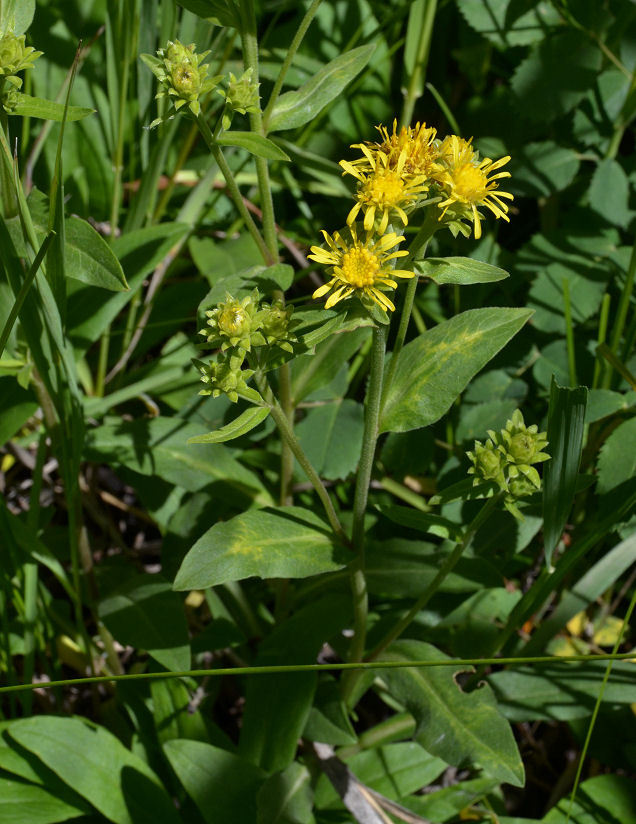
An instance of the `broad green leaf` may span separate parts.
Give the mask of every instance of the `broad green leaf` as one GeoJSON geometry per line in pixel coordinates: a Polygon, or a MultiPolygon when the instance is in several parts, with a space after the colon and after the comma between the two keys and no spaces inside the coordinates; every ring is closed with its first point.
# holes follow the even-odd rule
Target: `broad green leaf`
{"type": "MultiPolygon", "coordinates": [[[[524,721],[556,719],[563,720],[586,717],[592,714],[607,664],[601,660],[582,663],[535,664],[502,671],[488,675],[488,681],[495,693],[500,710],[510,721],[524,721]]],[[[618,704],[631,705],[634,701],[634,676],[636,672],[636,665],[630,661],[614,661],[610,678],[606,685],[603,700],[607,705],[618,704]]]]}
{"type": "Polygon", "coordinates": [[[290,286],[293,280],[293,268],[286,264],[278,264],[268,267],[257,265],[217,280],[201,302],[199,308],[200,312],[208,309],[226,298],[228,293],[234,298],[239,299],[248,295],[257,287],[262,296],[267,296],[276,290],[286,291],[290,286]]]}
{"type": "Polygon", "coordinates": [[[35,13],[36,5],[35,0],[0,0],[0,32],[4,33],[8,31],[18,35],[25,33],[31,24],[35,13]]]}
{"type": "MultiPolygon", "coordinates": [[[[307,722],[312,705],[318,674],[311,672],[252,675],[248,680],[244,715],[239,745],[240,754],[269,772],[286,769],[294,758],[300,737],[307,722]]],[[[311,601],[275,629],[262,644],[254,664],[260,666],[290,663],[313,663],[323,645],[344,628],[351,619],[350,595],[339,593],[311,601]]]]}
{"type": "Polygon", "coordinates": [[[267,418],[270,412],[270,407],[251,406],[247,409],[236,418],[228,424],[213,432],[192,437],[187,440],[187,444],[195,444],[206,443],[210,444],[221,443],[234,439],[243,435],[255,428],[267,418]]]}
{"type": "MultiPolygon", "coordinates": [[[[524,769],[509,723],[499,714],[495,699],[489,685],[484,685],[469,693],[463,692],[455,679],[456,672],[473,670],[469,667],[446,667],[386,669],[380,675],[387,684],[392,695],[409,710],[416,720],[415,740],[432,754],[455,766],[463,765],[467,762],[481,766],[487,774],[504,782],[520,787],[524,785],[524,769]]],[[[443,660],[448,657],[432,646],[418,641],[397,641],[385,652],[384,659],[390,661],[443,660]]]]}
{"type": "Polygon", "coordinates": [[[599,163],[593,175],[589,190],[589,199],[591,207],[609,222],[625,228],[630,219],[632,213],[629,208],[629,202],[630,186],[628,178],[620,164],[612,158],[606,158],[599,163]]]}
{"type": "MultiPolygon", "coordinates": [[[[491,778],[485,777],[480,777],[458,782],[438,790],[402,799],[401,803],[415,813],[432,822],[443,822],[455,820],[463,810],[468,810],[474,804],[482,799],[489,793],[497,790],[497,782],[491,778]]],[[[509,821],[498,815],[498,824],[540,824],[525,818],[521,821],[509,821]]]]}
{"type": "Polygon", "coordinates": [[[162,747],[173,769],[189,795],[194,801],[205,821],[211,824],[222,822],[256,822],[256,794],[267,776],[265,772],[236,755],[218,747],[203,742],[182,739],[168,741],[162,747]]]}
{"type": "Polygon", "coordinates": [[[70,122],[80,120],[93,114],[96,110],[88,108],[73,106],[69,106],[65,114],[65,108],[64,104],[23,94],[18,92],[15,105],[9,113],[11,115],[35,118],[60,122],[66,120],[70,122]]]}
{"type": "Polygon", "coordinates": [[[359,461],[364,425],[364,413],[362,405],[350,399],[336,401],[309,410],[306,416],[297,426],[295,431],[308,458],[321,477],[330,480],[345,478],[355,470],[359,461]]]}
{"type": "Polygon", "coordinates": [[[636,814],[636,782],[631,778],[624,775],[607,774],[596,776],[585,781],[579,786],[574,804],[570,807],[570,798],[569,793],[559,801],[558,805],[552,808],[542,820],[542,824],[621,824],[634,821],[636,814]]]}
{"type": "MultiPolygon", "coordinates": [[[[66,276],[84,283],[113,291],[121,291],[129,289],[122,267],[109,245],[87,221],[68,216],[65,220],[65,243],[64,248],[66,276]]],[[[20,222],[17,217],[9,219],[6,224],[19,253],[25,254],[24,242],[20,222]]],[[[35,229],[41,242],[44,238],[48,230],[45,216],[37,209],[34,216],[35,229]]],[[[100,296],[102,303],[104,299],[100,296]]]]}
{"type": "Polygon", "coordinates": [[[252,155],[274,161],[290,161],[289,156],[273,142],[265,137],[248,131],[227,131],[215,138],[218,145],[238,147],[246,150],[252,155]]]}
{"type": "Polygon", "coordinates": [[[511,85],[518,99],[519,110],[526,116],[545,123],[572,110],[593,84],[602,62],[602,53],[584,33],[571,29],[547,37],[531,51],[529,55],[519,64],[512,78],[511,85]],[[567,54],[567,60],[562,59],[567,54]]]}
{"type": "Polygon", "coordinates": [[[178,0],[179,5],[198,16],[223,26],[240,28],[240,17],[235,3],[231,0],[178,0]]]}
{"type": "Polygon", "coordinates": [[[601,449],[598,461],[598,477],[597,490],[599,494],[605,494],[620,484],[636,475],[636,417],[632,417],[619,425],[607,439],[601,449]]]}
{"type": "Polygon", "coordinates": [[[544,470],[543,512],[544,522],[544,546],[546,565],[550,568],[552,554],[559,541],[574,498],[583,442],[585,410],[587,399],[587,391],[586,387],[569,388],[559,386],[554,378],[551,387],[547,429],[548,445],[546,450],[552,457],[546,464],[544,470]]]}
{"type": "Polygon", "coordinates": [[[538,9],[536,3],[517,3],[513,0],[488,0],[488,4],[471,0],[457,0],[458,7],[468,24],[502,50],[515,46],[524,46],[533,44],[542,40],[549,35],[549,27],[562,22],[556,9],[547,3],[542,3],[538,9]]]}
{"type": "Polygon", "coordinates": [[[381,505],[377,508],[386,517],[395,523],[425,534],[432,534],[444,538],[461,539],[462,529],[459,525],[439,515],[422,512],[409,507],[397,505],[381,505]]]}
{"type": "MultiPolygon", "coordinates": [[[[418,743],[410,741],[387,744],[357,753],[345,759],[346,764],[360,782],[391,799],[399,799],[418,791],[435,781],[448,766],[445,761],[429,753],[418,743]]],[[[316,805],[321,808],[332,809],[341,806],[340,798],[325,775],[318,780],[316,787],[316,805]]]]}
{"type": "Polygon", "coordinates": [[[277,131],[296,128],[310,122],[327,105],[337,97],[343,90],[362,70],[368,63],[375,48],[375,44],[368,44],[343,53],[327,64],[298,90],[286,92],[279,97],[274,107],[268,126],[268,131],[277,131]]]}
{"type": "Polygon", "coordinates": [[[636,533],[633,533],[594,564],[571,589],[563,594],[560,602],[554,611],[538,625],[524,649],[524,655],[540,654],[547,642],[563,628],[572,617],[586,609],[606,592],[632,565],[636,564],[636,533]]]}
{"type": "Polygon", "coordinates": [[[264,503],[271,502],[271,498],[256,475],[236,461],[223,445],[187,445],[188,438],[199,434],[199,426],[171,418],[159,416],[151,419],[140,419],[133,421],[111,421],[87,432],[85,458],[92,461],[123,465],[143,475],[156,475],[164,480],[194,492],[215,481],[223,482],[248,494],[255,495],[264,503]]]}
{"type": "Polygon", "coordinates": [[[414,266],[416,273],[423,277],[427,277],[439,284],[448,284],[467,285],[499,281],[509,277],[508,273],[499,267],[470,258],[462,257],[449,257],[445,258],[427,258],[416,262],[414,266]]]}
{"type": "Polygon", "coordinates": [[[262,578],[301,578],[341,569],[350,560],[344,549],[335,543],[328,525],[314,513],[299,507],[279,507],[245,512],[227,521],[215,524],[196,542],[184,559],[174,583],[175,590],[202,589],[229,581],[235,581],[254,576],[262,578]]]}
{"type": "Polygon", "coordinates": [[[636,404],[636,392],[631,392],[623,393],[610,390],[600,389],[590,389],[588,392],[588,398],[585,421],[586,425],[600,420],[619,411],[625,411],[636,404]]]}
{"type": "Polygon", "coordinates": [[[78,807],[68,803],[50,792],[44,787],[12,780],[0,776],[0,824],[54,824],[71,820],[83,815],[89,811],[86,807],[78,807]]]}
{"type": "Polygon", "coordinates": [[[114,824],[130,824],[142,820],[152,820],[178,824],[179,819],[173,804],[156,775],[141,758],[126,749],[120,741],[105,728],[86,724],[78,718],[39,716],[13,722],[8,730],[10,736],[22,746],[34,753],[68,785],[87,800],[114,824]]]}
{"type": "Polygon", "coordinates": [[[442,417],[470,381],[521,328],[533,313],[529,309],[485,308],[466,311],[424,333],[403,348],[399,354],[395,376],[389,389],[380,424],[380,431],[406,431],[429,425],[442,417]]]}
{"type": "Polygon", "coordinates": [[[571,300],[570,301],[573,321],[578,324],[593,316],[599,309],[606,286],[606,275],[590,269],[576,270],[557,262],[550,264],[539,272],[533,283],[528,296],[528,306],[536,311],[532,324],[542,332],[566,334],[566,325],[564,316],[565,308],[563,293],[563,281],[567,281],[571,300]]]}
{"type": "Polygon", "coordinates": [[[311,786],[311,776],[306,766],[293,762],[284,771],[276,773],[269,777],[259,790],[257,796],[258,813],[257,818],[257,824],[313,824],[314,820],[312,811],[313,805],[313,792],[311,786]]]}
{"type": "Polygon", "coordinates": [[[158,738],[161,744],[169,740],[182,739],[208,741],[208,732],[200,708],[193,711],[191,707],[192,695],[182,679],[175,679],[155,680],[150,681],[150,691],[152,699],[153,717],[158,738]]]}
{"type": "Polygon", "coordinates": [[[580,166],[579,156],[573,149],[559,146],[550,140],[544,142],[530,143],[516,151],[510,165],[512,177],[505,190],[510,191],[516,195],[535,197],[548,196],[566,188],[575,178],[580,166]]]}
{"type": "Polygon", "coordinates": [[[157,574],[127,576],[121,585],[101,599],[98,609],[99,615],[114,638],[122,644],[145,650],[157,661],[169,670],[184,671],[190,667],[190,651],[188,633],[182,600],[172,589],[171,585],[157,574]]]}
{"type": "MultiPolygon", "coordinates": [[[[442,545],[399,538],[384,540],[370,543],[367,554],[366,573],[369,591],[375,594],[399,598],[419,596],[432,581],[453,548],[453,542],[446,541],[442,545]]],[[[441,585],[441,592],[472,592],[485,587],[495,587],[501,584],[501,576],[496,567],[483,558],[462,557],[441,585]]]]}

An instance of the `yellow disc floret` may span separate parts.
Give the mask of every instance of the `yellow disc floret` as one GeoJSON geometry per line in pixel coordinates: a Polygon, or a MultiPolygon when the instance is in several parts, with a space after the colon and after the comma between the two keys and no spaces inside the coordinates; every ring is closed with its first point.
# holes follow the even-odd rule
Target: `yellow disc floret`
{"type": "Polygon", "coordinates": [[[387,287],[393,289],[397,288],[397,283],[393,278],[411,278],[415,276],[412,271],[392,269],[390,261],[408,254],[405,250],[392,250],[405,239],[395,233],[388,233],[375,241],[369,231],[364,240],[358,238],[355,225],[351,225],[349,229],[350,238],[345,239],[337,232],[332,236],[323,230],[328,249],[312,246],[309,258],[317,262],[332,267],[332,275],[330,281],[317,289],[313,294],[312,298],[319,298],[331,292],[325,304],[325,308],[330,308],[340,301],[355,294],[361,299],[369,298],[383,309],[392,311],[396,308],[384,291],[387,287]]]}

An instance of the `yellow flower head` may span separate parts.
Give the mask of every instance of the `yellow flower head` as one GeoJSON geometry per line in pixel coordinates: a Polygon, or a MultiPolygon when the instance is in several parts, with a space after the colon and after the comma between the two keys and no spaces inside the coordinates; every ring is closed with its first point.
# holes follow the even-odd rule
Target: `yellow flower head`
{"type": "Polygon", "coordinates": [[[478,206],[485,206],[497,217],[508,221],[507,212],[509,207],[500,198],[513,200],[512,194],[498,190],[498,179],[510,177],[510,173],[506,171],[493,172],[505,165],[510,159],[509,155],[493,162],[490,158],[479,159],[470,142],[452,134],[444,140],[440,147],[440,157],[447,169],[448,177],[443,185],[446,198],[437,205],[442,209],[441,220],[451,206],[457,217],[465,217],[473,220],[475,238],[479,239],[481,235],[480,215],[478,211],[478,206]]]}
{"type": "Polygon", "coordinates": [[[369,297],[384,310],[394,311],[394,305],[384,292],[382,287],[396,288],[397,284],[393,277],[408,278],[414,277],[413,271],[399,270],[390,268],[389,261],[409,254],[406,250],[389,251],[405,239],[392,232],[374,241],[368,231],[364,242],[357,237],[355,224],[348,227],[352,239],[346,240],[337,232],[332,236],[323,230],[323,235],[327,244],[327,249],[312,245],[309,258],[319,263],[333,267],[330,281],[317,289],[313,294],[312,298],[319,298],[331,291],[324,308],[330,308],[340,301],[349,297],[354,293],[360,298],[369,297]]]}
{"type": "Polygon", "coordinates": [[[403,126],[398,133],[397,120],[393,120],[393,132],[390,134],[385,126],[381,125],[376,127],[382,136],[383,142],[379,146],[379,150],[389,157],[389,166],[394,168],[398,166],[402,157],[404,170],[406,174],[420,175],[435,179],[444,171],[443,167],[439,162],[439,143],[436,139],[437,132],[435,128],[426,126],[426,123],[418,123],[413,127],[403,126]]]}
{"type": "Polygon", "coordinates": [[[428,190],[426,175],[412,175],[406,172],[405,167],[407,159],[405,153],[401,153],[394,168],[390,163],[390,157],[382,151],[372,149],[364,144],[359,146],[363,151],[367,165],[366,169],[357,167],[356,162],[340,161],[345,174],[350,174],[358,179],[356,201],[347,218],[347,224],[351,227],[361,209],[364,214],[364,228],[368,233],[372,230],[377,216],[379,216],[378,234],[383,235],[394,212],[405,226],[408,222],[406,210],[415,206],[421,195],[428,190]]]}

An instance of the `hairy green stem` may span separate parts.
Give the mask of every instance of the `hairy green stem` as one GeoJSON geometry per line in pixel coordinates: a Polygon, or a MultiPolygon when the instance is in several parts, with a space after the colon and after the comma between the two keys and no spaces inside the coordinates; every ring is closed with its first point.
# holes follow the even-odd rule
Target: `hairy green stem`
{"type": "Polygon", "coordinates": [[[266,263],[270,266],[274,261],[267,245],[246,206],[232,172],[219,145],[214,141],[212,133],[203,116],[199,115],[196,121],[200,131],[224,178],[231,198],[252,237],[256,243],[266,263]]]}
{"type": "Polygon", "coordinates": [[[263,379],[257,381],[261,393],[265,396],[275,422],[283,439],[288,445],[293,455],[297,460],[314,488],[320,499],[332,529],[337,538],[346,546],[351,545],[340,522],[328,492],[321,479],[302,448],[295,434],[287,416],[263,379]]]}
{"type": "MultiPolygon", "coordinates": [[[[354,632],[349,653],[349,661],[354,662],[362,659],[366,641],[366,628],[368,613],[368,597],[366,580],[365,519],[369,489],[374,462],[380,417],[385,354],[388,325],[377,325],[373,330],[370,373],[366,399],[363,441],[356,480],[353,515],[352,544],[357,556],[351,570],[351,583],[354,613],[354,632]]],[[[348,700],[351,696],[350,679],[344,678],[342,686],[343,699],[348,700]]]]}

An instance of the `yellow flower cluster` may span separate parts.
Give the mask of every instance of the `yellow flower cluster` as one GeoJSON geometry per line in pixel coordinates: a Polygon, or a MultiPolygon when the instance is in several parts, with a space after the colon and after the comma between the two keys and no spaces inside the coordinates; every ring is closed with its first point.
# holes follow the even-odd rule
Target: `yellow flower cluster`
{"type": "Polygon", "coordinates": [[[384,293],[387,288],[396,288],[394,277],[408,278],[415,276],[412,271],[392,269],[390,261],[409,253],[394,248],[405,239],[391,230],[394,222],[407,226],[411,213],[424,206],[437,210],[437,223],[468,233],[463,220],[473,223],[475,239],[481,237],[481,207],[486,207],[497,217],[508,221],[506,200],[514,199],[510,193],[499,190],[499,179],[511,176],[502,168],[511,158],[507,156],[495,161],[488,158],[481,159],[470,141],[454,135],[439,140],[435,129],[423,123],[399,129],[395,120],[391,133],[384,125],[377,126],[382,142],[354,144],[352,148],[361,150],[361,157],[339,162],[344,174],[354,177],[357,182],[354,204],[347,217],[348,239],[337,233],[331,236],[323,232],[328,248],[313,246],[309,258],[332,267],[330,281],[315,291],[312,297],[319,298],[331,292],[325,305],[329,308],[354,293],[362,299],[370,298],[384,310],[394,310],[394,305],[384,293]],[[366,236],[364,240],[358,237],[355,221],[361,216],[366,236]]]}

